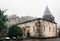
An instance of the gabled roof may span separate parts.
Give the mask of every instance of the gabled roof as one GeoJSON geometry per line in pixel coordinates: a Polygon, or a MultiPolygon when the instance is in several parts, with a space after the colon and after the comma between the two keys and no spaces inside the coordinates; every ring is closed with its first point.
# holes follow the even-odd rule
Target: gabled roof
{"type": "MultiPolygon", "coordinates": [[[[28,20],[30,21],[22,22],[15,25],[17,25],[26,23],[37,20],[41,20],[39,19],[44,20],[49,22],[51,22],[42,18],[35,18],[37,19],[28,20]]],[[[54,23],[56,24],[58,23],[52,22],[50,23],[54,23]]]]}

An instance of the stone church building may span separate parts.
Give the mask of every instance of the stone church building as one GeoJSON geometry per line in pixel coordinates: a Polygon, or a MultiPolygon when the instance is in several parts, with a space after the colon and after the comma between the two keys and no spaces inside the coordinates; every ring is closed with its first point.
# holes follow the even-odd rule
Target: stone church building
{"type": "Polygon", "coordinates": [[[25,22],[20,23],[16,24],[21,27],[23,29],[24,35],[22,36],[27,37],[56,37],[57,35],[57,24],[54,20],[54,17],[51,13],[48,7],[47,7],[44,13],[43,18],[39,18],[30,20],[25,22]]]}

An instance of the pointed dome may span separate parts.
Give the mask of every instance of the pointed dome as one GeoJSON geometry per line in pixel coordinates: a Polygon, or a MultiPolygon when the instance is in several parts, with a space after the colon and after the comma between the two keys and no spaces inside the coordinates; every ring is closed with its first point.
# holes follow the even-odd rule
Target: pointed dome
{"type": "Polygon", "coordinates": [[[44,16],[47,15],[52,15],[47,5],[45,12],[44,11],[44,16]]]}
{"type": "Polygon", "coordinates": [[[54,21],[54,17],[51,13],[48,7],[49,6],[47,6],[43,16],[43,19],[51,21],[51,22],[54,21]]]}

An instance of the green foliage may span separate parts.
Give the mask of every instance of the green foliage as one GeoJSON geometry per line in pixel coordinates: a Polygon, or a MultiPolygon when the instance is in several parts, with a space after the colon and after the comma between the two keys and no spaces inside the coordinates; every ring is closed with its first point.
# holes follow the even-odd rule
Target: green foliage
{"type": "Polygon", "coordinates": [[[5,9],[4,11],[0,9],[0,31],[1,31],[8,26],[5,25],[5,24],[7,20],[8,20],[7,15],[4,15],[5,9]]]}
{"type": "Polygon", "coordinates": [[[60,36],[60,29],[59,31],[59,38],[60,36]]]}
{"type": "Polygon", "coordinates": [[[22,37],[23,35],[23,30],[19,27],[17,25],[13,25],[9,28],[8,35],[10,38],[15,37],[17,38],[17,36],[22,37]]]}

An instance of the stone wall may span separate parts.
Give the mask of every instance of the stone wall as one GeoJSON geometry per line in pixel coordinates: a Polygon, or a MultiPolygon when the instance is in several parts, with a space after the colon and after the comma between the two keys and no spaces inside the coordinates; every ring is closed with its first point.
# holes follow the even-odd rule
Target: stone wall
{"type": "Polygon", "coordinates": [[[50,22],[42,20],[40,20],[41,24],[41,28],[40,26],[41,30],[42,33],[40,34],[44,37],[56,37],[57,31],[57,24],[50,22]]]}
{"type": "Polygon", "coordinates": [[[36,29],[35,22],[38,20],[34,20],[36,21],[33,21],[26,23],[18,25],[19,26],[24,28],[21,29],[25,29],[24,32],[25,32],[25,36],[26,36],[28,35],[26,34],[28,29],[30,32],[30,36],[36,36],[36,29]]]}
{"type": "Polygon", "coordinates": [[[38,20],[35,20],[30,22],[26,22],[26,23],[20,24],[18,26],[22,27],[23,30],[24,30],[24,36],[26,36],[27,37],[27,33],[29,33],[31,37],[56,37],[56,34],[57,34],[57,24],[47,21],[41,19],[38,20]],[[38,22],[38,21],[40,21],[38,22]],[[39,23],[39,22],[41,22],[39,23]]]}

